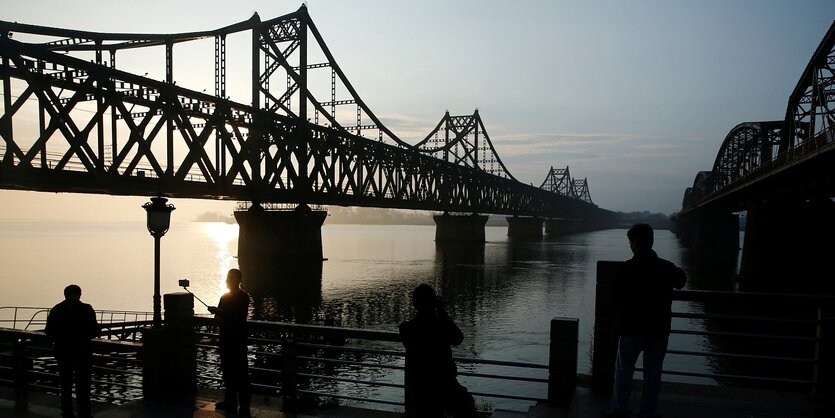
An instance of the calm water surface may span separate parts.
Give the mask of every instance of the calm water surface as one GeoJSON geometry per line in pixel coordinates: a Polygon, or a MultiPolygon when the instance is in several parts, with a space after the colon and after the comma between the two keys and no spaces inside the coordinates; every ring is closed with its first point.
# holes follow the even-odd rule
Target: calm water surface
{"type": "MultiPolygon", "coordinates": [[[[596,261],[601,260],[624,260],[631,257],[624,230],[606,230],[532,242],[509,241],[506,227],[486,227],[487,244],[470,249],[437,247],[434,241],[434,226],[408,226],[325,225],[322,231],[325,261],[321,273],[299,274],[269,293],[253,293],[255,318],[320,323],[330,316],[345,326],[389,330],[412,315],[409,292],[420,282],[431,283],[447,303],[447,308],[466,336],[456,355],[547,364],[550,320],[555,317],[576,317],[580,319],[579,372],[589,372],[593,320],[596,261]]],[[[63,287],[70,282],[81,285],[84,300],[98,309],[151,311],[153,284],[153,241],[142,223],[70,224],[9,222],[0,225],[0,306],[51,306],[61,300],[63,287]]],[[[162,293],[179,291],[177,279],[189,278],[192,291],[209,304],[215,304],[224,290],[225,271],[237,265],[237,224],[175,222],[162,241],[162,293]]],[[[656,231],[655,248],[659,255],[685,268],[690,279],[688,288],[728,289],[736,259],[720,272],[694,267],[705,265],[691,258],[669,231],[656,231]]],[[[709,367],[698,360],[669,357],[667,365],[671,369],[709,367]]],[[[678,343],[696,349],[702,342],[681,337],[678,343]]],[[[676,310],[699,311],[698,306],[678,305],[676,310]]],[[[683,322],[676,327],[698,329],[700,324],[683,322]]]]}

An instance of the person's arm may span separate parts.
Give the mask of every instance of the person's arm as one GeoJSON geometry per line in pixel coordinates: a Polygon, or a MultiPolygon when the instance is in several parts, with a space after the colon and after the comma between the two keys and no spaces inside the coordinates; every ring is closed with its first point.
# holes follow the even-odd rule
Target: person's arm
{"type": "Polygon", "coordinates": [[[88,326],[88,338],[94,338],[98,337],[101,331],[101,326],[97,321],[95,312],[91,305],[87,305],[86,321],[88,326]]]}
{"type": "Polygon", "coordinates": [[[55,338],[58,327],[56,323],[57,319],[55,313],[55,307],[49,311],[46,324],[45,331],[46,335],[53,339],[55,338]]]}
{"type": "Polygon", "coordinates": [[[443,334],[446,338],[448,343],[453,346],[459,346],[463,341],[464,337],[463,333],[460,329],[448,315],[442,303],[439,299],[437,305],[437,315],[443,320],[444,326],[443,334]]]}
{"type": "Polygon", "coordinates": [[[671,279],[672,285],[675,289],[681,289],[685,286],[686,282],[686,275],[682,269],[678,267],[671,263],[672,270],[670,275],[671,279]]]}

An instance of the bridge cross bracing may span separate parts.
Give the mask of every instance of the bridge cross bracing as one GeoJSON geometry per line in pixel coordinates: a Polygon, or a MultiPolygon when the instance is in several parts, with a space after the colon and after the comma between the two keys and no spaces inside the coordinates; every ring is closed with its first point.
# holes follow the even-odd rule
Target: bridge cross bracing
{"type": "Polygon", "coordinates": [[[447,112],[432,132],[416,145],[409,144],[390,131],[360,97],[332,55],[304,6],[295,12],[263,22],[256,13],[251,19],[212,31],[172,34],[122,34],[100,33],[0,22],[3,104],[0,119],[0,187],[10,189],[201,198],[264,202],[328,204],[525,215],[582,217],[585,212],[597,210],[587,193],[574,196],[556,193],[516,181],[499,157],[477,110],[472,115],[452,116],[447,112]],[[190,59],[199,48],[214,52],[213,75],[205,77],[176,78],[180,67],[213,68],[199,60],[177,61],[180,51],[190,59]],[[251,60],[244,76],[231,75],[230,57],[242,54],[251,60]],[[207,93],[197,82],[213,80],[214,92],[207,93]],[[151,66],[152,56],[165,61],[151,66]],[[137,54],[144,66],[136,68],[137,54]]]}

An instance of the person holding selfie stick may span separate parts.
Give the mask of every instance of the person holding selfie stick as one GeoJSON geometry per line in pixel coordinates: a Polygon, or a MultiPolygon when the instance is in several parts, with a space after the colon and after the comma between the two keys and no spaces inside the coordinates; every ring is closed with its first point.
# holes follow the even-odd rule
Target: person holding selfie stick
{"type": "Polygon", "coordinates": [[[251,398],[247,352],[247,339],[248,335],[247,322],[250,295],[239,287],[243,278],[241,271],[237,269],[230,269],[227,274],[226,284],[229,291],[221,297],[217,307],[209,306],[208,309],[217,319],[220,337],[219,346],[222,376],[226,390],[223,401],[216,403],[215,408],[234,414],[237,408],[240,416],[245,417],[251,416],[250,403],[251,398]]]}

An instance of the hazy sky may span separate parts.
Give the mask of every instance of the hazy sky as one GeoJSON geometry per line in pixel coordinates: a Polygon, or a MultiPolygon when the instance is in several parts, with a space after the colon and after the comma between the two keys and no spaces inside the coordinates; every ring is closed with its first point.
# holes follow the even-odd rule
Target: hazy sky
{"type": "MultiPolygon", "coordinates": [[[[783,119],[790,92],[835,16],[835,1],[671,1],[474,1],[308,0],[310,14],[345,73],[371,109],[400,137],[413,143],[430,131],[447,109],[454,115],[468,114],[478,108],[501,159],[519,181],[540,185],[550,166],[569,167],[574,178],[587,177],[593,201],[603,208],[622,211],[645,210],[668,213],[679,209],[684,189],[691,185],[697,171],[710,169],[726,133],[739,122],[783,119]]],[[[95,31],[164,33],[214,29],[249,18],[256,11],[264,21],[296,10],[302,3],[286,1],[75,1],[3,0],[1,20],[95,31]]],[[[0,191],[0,219],[35,219],[142,220],[144,197],[108,197],[0,191]]],[[[231,212],[232,203],[177,199],[175,219],[187,220],[206,210],[231,212]]],[[[211,72],[212,55],[193,64],[211,72]]],[[[180,69],[178,81],[189,76],[180,69]]],[[[211,92],[212,81],[201,84],[211,92]]]]}

